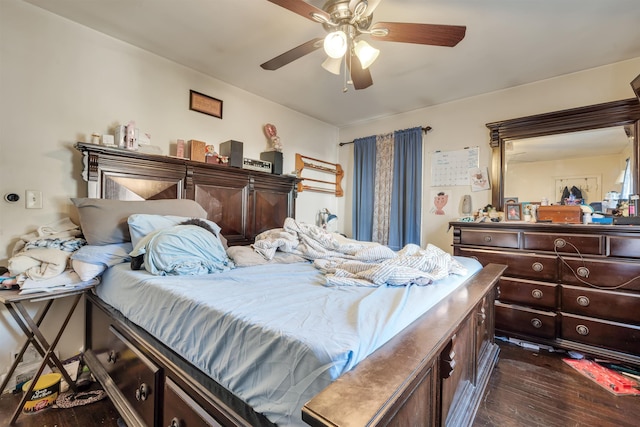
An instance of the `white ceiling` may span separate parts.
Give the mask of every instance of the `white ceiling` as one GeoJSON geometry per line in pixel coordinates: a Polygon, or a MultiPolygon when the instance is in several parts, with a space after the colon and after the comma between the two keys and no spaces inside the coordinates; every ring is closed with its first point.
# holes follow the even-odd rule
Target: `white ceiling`
{"type": "MultiPolygon", "coordinates": [[[[379,117],[391,115],[591,68],[640,56],[640,2],[636,0],[383,0],[374,12],[373,22],[381,21],[463,25],[467,27],[466,37],[454,48],[388,42],[369,41],[382,52],[370,70],[375,84],[367,89],[342,93],[343,78],[329,73],[320,67],[325,57],[320,49],[275,71],[262,70],[260,64],[311,39],[326,35],[321,25],[264,0],[23,0],[79,23],[331,124],[341,127],[379,117]]],[[[324,0],[309,0],[314,6],[322,7],[324,0]]]]}

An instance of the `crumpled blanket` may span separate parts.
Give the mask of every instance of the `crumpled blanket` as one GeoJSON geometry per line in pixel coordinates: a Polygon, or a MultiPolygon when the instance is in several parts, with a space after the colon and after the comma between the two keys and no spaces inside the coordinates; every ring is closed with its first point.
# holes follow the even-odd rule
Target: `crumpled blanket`
{"type": "Polygon", "coordinates": [[[66,270],[72,253],[87,243],[81,236],[80,227],[74,224],[68,217],[55,222],[40,227],[34,232],[22,236],[13,249],[13,255],[8,262],[8,268],[13,276],[19,276],[19,282],[23,282],[25,278],[36,280],[44,280],[57,276],[66,270]]]}
{"type": "Polygon", "coordinates": [[[334,258],[341,259],[355,259],[365,261],[377,261],[392,258],[396,256],[394,251],[384,245],[369,245],[361,244],[356,241],[341,243],[330,233],[320,227],[310,224],[300,223],[291,218],[286,218],[283,227],[266,231],[257,236],[253,245],[254,250],[264,256],[267,260],[271,260],[277,250],[296,254],[309,260],[334,258]]]}
{"type": "Polygon", "coordinates": [[[377,244],[365,244],[354,241],[346,243],[338,241],[332,234],[317,226],[297,222],[291,218],[287,218],[282,229],[269,230],[257,236],[253,248],[267,259],[272,259],[277,250],[296,254],[313,261],[316,268],[325,273],[328,286],[364,286],[375,287],[384,285],[403,286],[412,284],[427,285],[450,274],[466,274],[467,269],[449,254],[430,243],[425,250],[414,244],[406,245],[402,250],[395,252],[386,246],[377,244]]]}
{"type": "Polygon", "coordinates": [[[227,255],[225,250],[219,238],[205,229],[195,225],[176,225],[171,227],[164,228],[150,233],[140,240],[130,253],[133,257],[144,255],[144,268],[149,272],[155,275],[198,275],[216,273],[233,269],[234,265],[227,255]]]}
{"type": "Polygon", "coordinates": [[[317,268],[326,273],[327,286],[356,286],[375,287],[384,285],[397,286],[403,286],[414,284],[423,286],[446,277],[450,274],[456,274],[463,275],[467,273],[467,269],[450,255],[432,244],[428,244],[426,249],[421,249],[418,245],[408,244],[398,252],[396,257],[374,263],[349,260],[341,262],[334,260],[315,260],[314,264],[317,268]]]}

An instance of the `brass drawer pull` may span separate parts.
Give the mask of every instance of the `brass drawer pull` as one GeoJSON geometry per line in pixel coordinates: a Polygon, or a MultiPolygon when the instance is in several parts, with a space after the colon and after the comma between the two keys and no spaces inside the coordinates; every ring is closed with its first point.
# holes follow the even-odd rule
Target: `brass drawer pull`
{"type": "Polygon", "coordinates": [[[580,267],[576,270],[578,277],[588,278],[590,273],[589,269],[586,267],[580,267]]]}
{"type": "Polygon", "coordinates": [[[566,245],[567,244],[565,240],[561,238],[559,238],[554,241],[554,246],[557,248],[564,248],[566,245]]]}
{"type": "Polygon", "coordinates": [[[170,425],[167,427],[181,427],[182,424],[181,424],[180,420],[176,417],[174,417],[171,421],[170,425]]]}
{"type": "Polygon", "coordinates": [[[135,396],[136,400],[140,401],[144,401],[148,398],[150,390],[146,383],[142,383],[137,390],[136,389],[135,396]]]}
{"type": "Polygon", "coordinates": [[[579,305],[585,307],[589,306],[590,302],[589,298],[586,296],[578,296],[576,300],[578,304],[579,305]]]}
{"type": "Polygon", "coordinates": [[[541,328],[543,324],[541,320],[537,318],[533,318],[532,320],[531,318],[531,323],[533,327],[537,329],[541,328]]]}
{"type": "Polygon", "coordinates": [[[576,327],[576,332],[580,335],[585,336],[589,334],[589,329],[587,326],[583,325],[579,325],[577,326],[576,327]]]}
{"type": "Polygon", "coordinates": [[[531,293],[533,298],[537,299],[541,299],[543,297],[543,293],[542,291],[538,289],[533,289],[531,293]]]}
{"type": "Polygon", "coordinates": [[[544,267],[542,263],[538,262],[536,262],[532,264],[532,268],[535,272],[539,272],[543,271],[544,267]]]}
{"type": "Polygon", "coordinates": [[[485,236],[484,239],[485,242],[491,242],[492,238],[491,236],[485,236]]]}

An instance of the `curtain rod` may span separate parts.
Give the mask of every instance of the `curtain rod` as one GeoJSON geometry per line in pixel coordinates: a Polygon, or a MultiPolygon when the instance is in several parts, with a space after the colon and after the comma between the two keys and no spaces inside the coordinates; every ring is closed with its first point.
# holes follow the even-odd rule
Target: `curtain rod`
{"type": "MultiPolygon", "coordinates": [[[[430,126],[425,126],[421,128],[424,133],[426,133],[432,130],[432,127],[430,126]]],[[[355,141],[351,141],[349,142],[341,142],[340,141],[339,146],[349,145],[347,144],[353,144],[354,142],[355,141]]]]}

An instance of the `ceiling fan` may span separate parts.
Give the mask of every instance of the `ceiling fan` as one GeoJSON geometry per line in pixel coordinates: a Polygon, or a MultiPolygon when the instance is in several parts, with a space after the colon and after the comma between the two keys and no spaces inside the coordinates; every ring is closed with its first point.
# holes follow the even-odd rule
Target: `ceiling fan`
{"type": "MultiPolygon", "coordinates": [[[[321,23],[328,34],[324,37],[315,38],[280,55],[262,64],[261,67],[266,70],[275,70],[323,47],[328,56],[322,65],[326,70],[339,75],[344,62],[345,81],[348,68],[354,89],[365,89],[373,84],[369,68],[379,54],[379,50],[374,48],[365,41],[363,35],[376,40],[453,47],[465,37],[466,26],[392,22],[382,22],[372,23],[374,11],[381,0],[330,0],[320,9],[302,0],[267,0],[315,22],[321,23]]],[[[343,91],[347,90],[346,83],[343,91]]]]}

